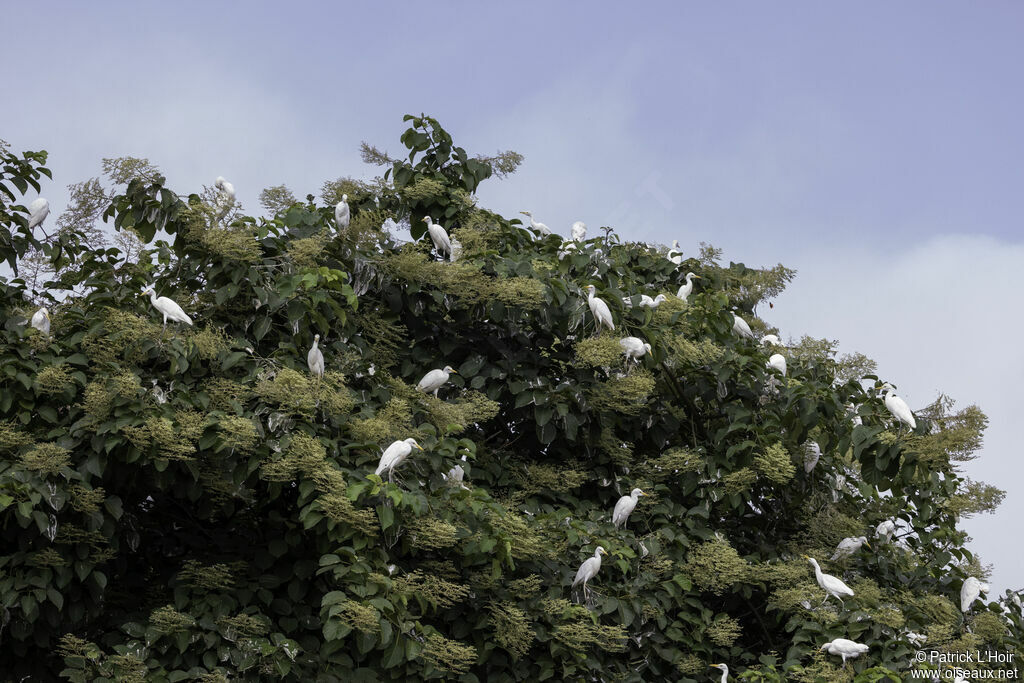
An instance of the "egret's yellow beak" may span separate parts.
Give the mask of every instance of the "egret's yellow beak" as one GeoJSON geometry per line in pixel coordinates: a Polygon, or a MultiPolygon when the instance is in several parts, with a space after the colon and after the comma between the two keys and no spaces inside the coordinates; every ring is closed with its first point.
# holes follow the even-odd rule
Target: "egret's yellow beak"
{"type": "Polygon", "coordinates": [[[867,542],[866,541],[864,545],[870,549],[871,547],[869,543],[867,542]]]}
{"type": "Polygon", "coordinates": [[[702,277],[698,275],[694,275],[693,278],[696,279],[702,279],[702,277]]]}
{"type": "Polygon", "coordinates": [[[453,374],[459,374],[457,370],[452,369],[450,372],[453,374]]]}
{"type": "Polygon", "coordinates": [[[601,552],[602,555],[606,555],[608,554],[607,551],[606,551],[602,549],[601,552]]]}
{"type": "Polygon", "coordinates": [[[647,494],[643,492],[640,492],[639,495],[642,496],[646,496],[647,494]]]}
{"type": "Polygon", "coordinates": [[[48,321],[50,318],[48,311],[44,311],[44,315],[48,321]]]}
{"type": "Polygon", "coordinates": [[[423,447],[418,444],[416,444],[416,446],[420,451],[424,450],[423,447]]]}

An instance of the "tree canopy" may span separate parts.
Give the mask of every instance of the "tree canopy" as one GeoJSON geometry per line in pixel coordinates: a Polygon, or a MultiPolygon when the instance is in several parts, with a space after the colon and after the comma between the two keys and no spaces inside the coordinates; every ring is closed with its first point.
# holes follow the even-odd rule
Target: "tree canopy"
{"type": "MultiPolygon", "coordinates": [[[[363,155],[388,170],[373,182],[339,178],[302,203],[283,185],[261,194],[267,218],[224,210],[214,190],[180,196],[151,165],[116,180],[102,214],[114,228],[141,241],[139,254],[89,242],[81,225],[45,245],[55,278],[36,290],[17,277],[0,282],[0,672],[77,681],[286,680],[350,681],[710,680],[719,661],[748,681],[900,681],[918,649],[1020,651],[1024,622],[1020,610],[986,595],[962,614],[959,593],[965,578],[986,576],[957,523],[998,503],[1002,492],[964,478],[958,465],[978,450],[986,421],[978,407],[957,410],[946,398],[916,411],[917,429],[899,425],[886,408],[872,362],[862,356],[837,357],[832,341],[806,339],[775,347],[757,341],[775,328],[755,315],[758,304],[779,294],[794,271],[723,263],[711,246],[676,265],[659,245],[623,241],[613,230],[569,246],[476,205],[479,183],[515,171],[521,156],[471,157],[431,117],[415,116],[401,139],[409,154],[397,159],[366,145],[363,155]],[[412,436],[421,446],[391,476],[373,474],[383,448],[412,436]],[[168,324],[140,292],[150,287],[181,305],[195,325],[168,324]],[[424,232],[426,215],[446,227],[457,245],[451,261],[438,258],[424,232]],[[818,588],[807,555],[855,591],[841,603],[818,588]],[[587,594],[570,586],[578,568],[601,545],[608,553],[587,594]],[[585,294],[591,283],[612,311],[616,331],[598,331],[585,294]],[[846,666],[820,646],[839,637],[870,647],[846,666]],[[612,525],[612,507],[635,487],[645,492],[623,528],[612,525]],[[456,371],[436,395],[415,390],[424,373],[450,364],[456,371]],[[619,339],[639,336],[652,350],[636,361],[624,359],[619,339]],[[310,373],[305,362],[315,334],[326,361],[322,378],[310,373]],[[842,538],[866,536],[871,546],[830,561],[842,538]],[[50,335],[25,324],[39,303],[50,308],[50,335]],[[333,203],[347,194],[352,224],[336,229],[333,203]],[[688,271],[701,276],[687,301],[673,296],[688,271]],[[787,376],[765,365],[774,352],[787,357],[787,376]],[[734,333],[735,313],[751,324],[754,340],[734,333]],[[639,306],[639,294],[668,295],[657,308],[639,306]],[[414,241],[403,243],[387,225],[409,225],[414,241]],[[897,529],[888,542],[874,531],[888,519],[897,529]]],[[[13,267],[39,242],[29,231],[17,198],[45,174],[46,153],[11,154],[5,150],[0,189],[0,257],[13,267]]]]}

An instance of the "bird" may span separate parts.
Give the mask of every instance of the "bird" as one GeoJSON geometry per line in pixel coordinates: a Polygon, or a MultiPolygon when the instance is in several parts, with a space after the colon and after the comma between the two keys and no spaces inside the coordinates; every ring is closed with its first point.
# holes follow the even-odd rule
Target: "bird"
{"type": "Polygon", "coordinates": [[[697,275],[691,272],[688,272],[685,277],[685,284],[681,285],[677,292],[677,298],[686,301],[688,297],[692,292],[693,288],[693,279],[702,279],[697,275]]]}
{"type": "Polygon", "coordinates": [[[530,227],[540,233],[544,237],[550,235],[551,231],[548,226],[542,223],[536,222],[531,212],[529,211],[521,211],[520,213],[530,218],[530,227]]]}
{"type": "Polygon", "coordinates": [[[28,207],[29,212],[28,229],[32,230],[36,227],[42,225],[50,211],[49,203],[45,198],[39,197],[31,202],[28,207]]]}
{"type": "Polygon", "coordinates": [[[766,345],[780,346],[781,342],[778,336],[773,334],[769,334],[763,336],[760,341],[761,345],[766,345]]]}
{"type": "MultiPolygon", "coordinates": [[[[441,476],[447,481],[463,482],[465,475],[465,470],[460,464],[456,464],[446,473],[441,476]]],[[[463,455],[461,459],[465,463],[467,459],[467,456],[463,455]]]]}
{"type": "Polygon", "coordinates": [[[215,182],[215,186],[231,201],[235,200],[235,189],[232,183],[228,182],[224,177],[218,176],[215,182]]]}
{"type": "Polygon", "coordinates": [[[573,588],[582,582],[583,586],[584,594],[586,594],[587,588],[587,582],[595,577],[600,569],[601,565],[601,555],[607,554],[603,547],[598,546],[595,551],[593,557],[586,559],[580,566],[575,576],[572,586],[573,588]]]}
{"type": "Polygon", "coordinates": [[[347,203],[347,194],[343,194],[341,200],[335,205],[335,214],[337,229],[342,230],[347,229],[350,223],[351,218],[351,214],[349,206],[347,203]]]}
{"type": "Polygon", "coordinates": [[[863,425],[863,421],[858,412],[858,408],[851,402],[846,404],[847,414],[851,417],[851,421],[854,426],[859,426],[863,425]]]}
{"type": "Polygon", "coordinates": [[[821,451],[820,447],[816,441],[809,441],[805,448],[804,468],[806,473],[810,473],[814,468],[818,462],[821,456],[821,451]]]}
{"type": "Polygon", "coordinates": [[[894,521],[890,520],[885,520],[878,525],[875,530],[875,536],[886,541],[890,540],[896,530],[896,525],[894,521]]]}
{"type": "Polygon", "coordinates": [[[734,318],[733,331],[742,336],[753,340],[754,336],[747,322],[734,313],[734,318]]]}
{"type": "Polygon", "coordinates": [[[981,593],[985,593],[989,592],[989,586],[978,579],[974,577],[968,577],[964,582],[961,589],[961,611],[966,613],[970,608],[974,601],[978,599],[981,593]]]}
{"type": "Polygon", "coordinates": [[[149,295],[153,306],[163,315],[164,324],[163,329],[165,332],[168,320],[184,323],[191,326],[193,324],[191,319],[177,303],[167,297],[157,297],[153,288],[147,288],[141,295],[149,295]]]}
{"type": "Polygon", "coordinates": [[[818,563],[815,559],[804,555],[803,557],[814,567],[816,580],[819,586],[826,592],[826,596],[822,603],[823,605],[829,596],[833,596],[843,604],[842,595],[853,596],[855,592],[841,580],[834,576],[822,572],[818,563]]]}
{"type": "Polygon", "coordinates": [[[374,474],[381,475],[386,469],[388,472],[388,478],[391,482],[394,469],[404,461],[411,453],[414,448],[424,450],[413,437],[407,439],[393,442],[383,452],[374,474]]]}
{"type": "Polygon", "coordinates": [[[630,515],[638,503],[639,496],[647,495],[638,488],[634,488],[629,495],[623,496],[618,500],[613,510],[612,519],[613,524],[617,528],[626,524],[630,515]]]}
{"type": "Polygon", "coordinates": [[[451,243],[447,232],[443,227],[433,222],[431,217],[427,216],[422,220],[427,223],[427,231],[435,246],[435,248],[442,257],[446,255],[451,255],[452,251],[451,243]]]}
{"type": "Polygon", "coordinates": [[[634,359],[638,360],[648,353],[652,353],[652,348],[650,344],[637,337],[623,337],[619,342],[625,355],[627,363],[629,359],[634,359]]]}
{"type": "Polygon", "coordinates": [[[578,221],[573,223],[571,230],[572,239],[578,242],[583,241],[586,237],[586,227],[585,223],[581,221],[578,221]]]}
{"type": "Polygon", "coordinates": [[[887,383],[882,386],[882,390],[885,391],[884,398],[884,404],[889,411],[898,421],[908,425],[912,429],[916,429],[916,421],[912,412],[907,404],[904,400],[893,393],[893,387],[887,383]]]}
{"type": "Polygon", "coordinates": [[[871,548],[865,536],[859,537],[849,537],[842,539],[838,545],[835,552],[830,559],[833,561],[850,556],[864,546],[871,548]]]}
{"type": "Polygon", "coordinates": [[[50,316],[46,307],[41,307],[32,315],[30,323],[32,327],[38,330],[48,336],[50,332],[50,316]]]}
{"type": "Polygon", "coordinates": [[[596,288],[594,285],[587,285],[588,295],[588,303],[592,313],[596,319],[598,330],[602,325],[614,331],[615,327],[610,310],[607,303],[603,300],[595,296],[596,288]]]}
{"type": "Polygon", "coordinates": [[[307,355],[307,362],[310,372],[317,377],[323,377],[325,370],[325,364],[323,355],[318,346],[321,335],[315,334],[313,344],[307,355]]]}
{"type": "Polygon", "coordinates": [[[660,294],[653,298],[645,294],[641,296],[640,306],[648,308],[656,308],[663,302],[667,300],[667,298],[664,294],[660,294]]]}
{"type": "Polygon", "coordinates": [[[439,389],[449,380],[450,374],[454,373],[458,374],[456,370],[447,365],[442,369],[434,369],[425,374],[416,387],[418,391],[425,393],[433,393],[436,397],[439,389]]]}
{"type": "Polygon", "coordinates": [[[682,254],[678,240],[673,240],[672,247],[667,254],[667,259],[677,266],[682,263],[682,254]]]}
{"type": "Polygon", "coordinates": [[[869,645],[862,644],[846,639],[839,638],[829,642],[821,646],[820,650],[832,655],[838,655],[842,657],[843,666],[845,666],[846,660],[855,658],[868,651],[869,645]]]}
{"type": "Polygon", "coordinates": [[[722,673],[722,678],[720,679],[720,683],[727,683],[729,673],[729,669],[727,665],[723,663],[713,664],[708,668],[714,668],[719,669],[722,673]]]}
{"type": "Polygon", "coordinates": [[[787,376],[787,362],[785,357],[781,354],[776,353],[770,356],[765,366],[778,370],[783,376],[787,376]]]}

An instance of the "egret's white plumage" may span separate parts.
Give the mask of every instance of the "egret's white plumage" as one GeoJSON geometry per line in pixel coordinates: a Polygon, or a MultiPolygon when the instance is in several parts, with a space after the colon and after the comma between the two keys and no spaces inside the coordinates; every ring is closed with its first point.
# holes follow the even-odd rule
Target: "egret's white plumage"
{"type": "Polygon", "coordinates": [[[881,388],[885,390],[884,399],[884,404],[889,411],[898,421],[908,425],[912,429],[916,429],[916,421],[912,412],[906,402],[901,398],[893,393],[893,387],[887,383],[881,388]]]}
{"type": "Polygon", "coordinates": [[[593,557],[586,559],[580,566],[575,576],[572,587],[574,587],[582,582],[584,591],[586,591],[588,581],[594,578],[600,569],[601,565],[601,556],[608,553],[599,545],[595,551],[593,557]]]}
{"type": "Polygon", "coordinates": [[[892,537],[896,530],[896,525],[894,521],[890,520],[886,520],[880,523],[879,523],[875,530],[875,536],[888,542],[892,537]]]}
{"type": "Polygon", "coordinates": [[[581,221],[578,221],[573,223],[571,230],[572,239],[578,242],[583,241],[586,237],[586,227],[585,223],[581,221]]]}
{"type": "Polygon", "coordinates": [[[423,219],[427,224],[428,233],[434,244],[435,248],[442,257],[451,255],[452,251],[451,243],[447,232],[443,227],[433,222],[431,217],[428,216],[423,219]]]}
{"type": "Polygon", "coordinates": [[[716,668],[722,672],[722,676],[719,683],[727,683],[728,681],[729,669],[727,665],[723,663],[718,664],[713,664],[708,668],[716,668]]]}
{"type": "Polygon", "coordinates": [[[28,207],[29,214],[28,225],[28,229],[32,230],[36,227],[42,225],[50,211],[49,203],[45,198],[39,197],[31,202],[28,207]]]}
{"type": "Polygon", "coordinates": [[[157,297],[153,288],[148,288],[142,294],[149,295],[153,306],[163,315],[163,326],[165,331],[168,320],[184,323],[191,326],[192,320],[177,303],[167,297],[157,297]]]}
{"type": "Polygon", "coordinates": [[[48,336],[50,332],[50,316],[46,307],[41,307],[32,315],[30,323],[32,327],[38,330],[48,336]]]}
{"type": "Polygon", "coordinates": [[[378,476],[387,470],[389,479],[391,480],[394,469],[404,461],[411,453],[414,448],[423,450],[413,437],[408,439],[393,442],[384,451],[380,459],[378,466],[375,471],[378,476]]]}
{"type": "Polygon", "coordinates": [[[763,336],[759,342],[763,345],[781,346],[781,342],[778,336],[773,334],[769,334],[763,336]]]}
{"type": "Polygon", "coordinates": [[[847,403],[846,406],[848,415],[850,416],[852,424],[855,426],[861,426],[863,423],[862,419],[859,414],[856,406],[852,403],[847,403]]]}
{"type": "MultiPolygon", "coordinates": [[[[463,482],[465,475],[465,470],[460,464],[456,464],[442,477],[448,481],[463,482]]],[[[461,459],[464,463],[468,459],[465,455],[461,459]]]]}
{"type": "Polygon", "coordinates": [[[770,356],[765,366],[778,370],[783,376],[787,376],[787,362],[785,357],[781,354],[776,353],[770,356]]]}
{"type": "Polygon", "coordinates": [[[846,639],[839,638],[827,643],[821,646],[820,650],[829,654],[841,656],[844,667],[847,660],[855,658],[868,651],[869,645],[862,644],[846,639]]]}
{"type": "Polygon", "coordinates": [[[962,612],[967,612],[975,600],[979,598],[981,593],[989,591],[989,586],[978,579],[974,577],[968,577],[964,582],[961,589],[961,608],[962,612]]]}
{"type": "Polygon", "coordinates": [[[685,277],[685,284],[681,285],[677,292],[677,298],[686,301],[688,297],[692,292],[694,286],[693,281],[695,279],[700,279],[700,276],[696,275],[692,272],[688,272],[685,277]]]}
{"type": "Polygon", "coordinates": [[[830,559],[835,560],[847,557],[858,551],[861,547],[866,546],[870,548],[866,536],[848,537],[841,540],[836,549],[833,555],[830,559]]]}
{"type": "Polygon", "coordinates": [[[672,263],[678,266],[682,263],[682,254],[678,240],[673,240],[672,247],[668,252],[667,257],[672,263]]]}
{"type": "Polygon", "coordinates": [[[447,365],[442,369],[434,369],[425,374],[416,387],[418,391],[425,393],[432,393],[436,396],[439,390],[444,384],[448,382],[451,373],[458,374],[456,370],[447,365]]]}
{"type": "Polygon", "coordinates": [[[735,333],[743,337],[750,339],[754,338],[752,331],[747,322],[741,318],[741,317],[734,313],[734,320],[733,329],[735,333]]]}
{"type": "Polygon", "coordinates": [[[350,226],[351,215],[350,208],[347,202],[347,194],[343,194],[341,201],[338,202],[335,207],[335,216],[337,229],[342,230],[346,229],[350,226]]]}
{"type": "Polygon", "coordinates": [[[323,355],[321,351],[318,347],[320,335],[316,333],[312,346],[308,352],[307,357],[307,363],[310,371],[314,376],[323,377],[325,370],[325,364],[323,355]]]}
{"type": "Polygon", "coordinates": [[[587,285],[588,295],[588,302],[590,309],[596,320],[598,329],[602,326],[606,327],[611,330],[615,329],[614,321],[607,303],[596,296],[596,287],[593,285],[587,285]]]}
{"type": "Polygon", "coordinates": [[[521,211],[520,213],[530,218],[530,227],[534,230],[540,233],[543,238],[551,234],[551,230],[544,224],[536,221],[530,211],[521,211]]]}
{"type": "Polygon", "coordinates": [[[816,441],[809,441],[805,447],[804,468],[806,473],[810,473],[814,468],[820,459],[821,455],[821,451],[820,447],[816,441]]]}
{"type": "Polygon", "coordinates": [[[650,344],[645,342],[641,338],[631,336],[620,339],[620,344],[627,359],[638,359],[651,352],[652,348],[650,344]]]}
{"type": "Polygon", "coordinates": [[[832,596],[839,600],[842,605],[842,596],[854,596],[854,591],[841,580],[834,576],[822,572],[818,563],[814,558],[804,556],[814,568],[815,572],[815,576],[818,584],[826,593],[826,601],[828,596],[832,596]]]}
{"type": "Polygon", "coordinates": [[[630,515],[638,503],[639,497],[645,495],[639,488],[634,488],[629,495],[623,496],[618,500],[613,510],[612,519],[614,526],[617,528],[626,524],[630,515]]]}
{"type": "Polygon", "coordinates": [[[222,176],[218,176],[215,182],[215,186],[232,202],[235,198],[236,193],[233,184],[229,182],[222,176]]]}
{"type": "Polygon", "coordinates": [[[663,302],[667,300],[667,298],[664,294],[660,294],[653,298],[645,294],[641,296],[641,300],[639,304],[641,307],[652,308],[656,308],[663,302]]]}

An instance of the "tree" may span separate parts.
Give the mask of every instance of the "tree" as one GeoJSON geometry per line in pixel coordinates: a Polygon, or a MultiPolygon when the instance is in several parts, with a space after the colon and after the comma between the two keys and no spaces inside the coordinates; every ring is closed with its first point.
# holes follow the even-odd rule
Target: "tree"
{"type": "MultiPolygon", "coordinates": [[[[956,602],[964,577],[983,571],[956,525],[973,491],[956,466],[979,446],[984,417],[940,406],[919,412],[916,431],[896,426],[880,400],[878,377],[843,378],[867,359],[836,360],[829,342],[794,346],[785,379],[765,367],[771,349],[733,334],[733,305],[758,333],[774,331],[751,313],[766,292],[778,293],[793,272],[720,265],[713,247],[676,268],[660,247],[600,236],[566,252],[558,235],[538,239],[510,220],[476,206],[473,192],[493,171],[455,146],[436,120],[412,116],[408,161],[394,161],[380,196],[353,181],[351,226],[336,234],[331,203],[294,203],[271,218],[222,217],[214,197],[178,196],[158,176],[131,179],[103,214],[120,230],[133,230],[146,246],[135,265],[108,251],[80,247],[70,293],[53,311],[52,337],[10,323],[2,330],[0,416],[0,600],[6,625],[0,668],[16,677],[61,675],[70,680],[488,680],[707,680],[708,663],[725,661],[748,680],[896,680],[912,661],[911,631],[944,649],[1021,648],[1022,618],[981,601],[962,619],[956,602]],[[432,215],[463,244],[458,262],[436,261],[427,238],[398,246],[380,220],[432,215]],[[836,562],[826,561],[840,538],[867,534],[885,518],[901,523],[895,539],[836,562]],[[855,588],[855,597],[826,604],[801,553],[813,556],[855,588]],[[623,306],[623,297],[651,290],[673,293],[689,269],[703,277],[687,303],[670,297],[656,309],[623,306]],[[167,329],[139,291],[151,285],[183,306],[196,323],[167,329]],[[373,474],[383,447],[411,436],[422,446],[390,477],[373,474]],[[578,565],[600,545],[609,552],[588,596],[569,590],[578,565]],[[868,643],[870,651],[845,668],[818,648],[836,637],[868,643]],[[610,305],[616,333],[597,333],[582,290],[590,283],[610,305]],[[647,493],[621,530],[610,522],[615,501],[636,486],[647,493]],[[414,389],[423,373],[448,364],[458,371],[435,397],[414,389]],[[629,333],[646,339],[653,351],[627,369],[618,341],[629,333]],[[322,379],[309,375],[305,355],[317,333],[327,363],[322,379]],[[803,463],[812,441],[823,455],[808,472],[803,463]],[[446,475],[457,464],[466,472],[462,482],[446,475]],[[846,404],[858,405],[860,426],[852,421],[846,404]]],[[[2,315],[24,307],[25,288],[12,280],[3,290],[2,315]]]]}

